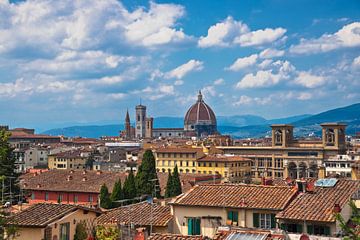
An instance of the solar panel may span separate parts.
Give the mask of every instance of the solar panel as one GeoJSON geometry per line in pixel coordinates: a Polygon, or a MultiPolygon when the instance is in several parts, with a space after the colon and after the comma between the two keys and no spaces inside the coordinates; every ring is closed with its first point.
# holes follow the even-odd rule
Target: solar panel
{"type": "Polygon", "coordinates": [[[329,178],[327,179],[318,179],[315,183],[314,185],[317,187],[334,187],[336,184],[338,180],[335,178],[329,178]]]}

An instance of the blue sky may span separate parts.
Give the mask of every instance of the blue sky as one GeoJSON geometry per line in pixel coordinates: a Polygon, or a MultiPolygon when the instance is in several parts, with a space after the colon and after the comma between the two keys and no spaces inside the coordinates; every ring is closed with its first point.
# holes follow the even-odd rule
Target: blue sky
{"type": "Polygon", "coordinates": [[[123,121],[127,107],[132,111],[141,98],[151,116],[183,116],[190,105],[195,101],[197,90],[202,89],[206,101],[210,104],[217,115],[233,115],[254,114],[269,118],[274,118],[307,113],[316,113],[333,108],[360,102],[360,1],[282,1],[278,0],[256,1],[208,1],[203,0],[191,1],[127,1],[106,0],[102,1],[72,0],[53,1],[49,0],[15,1],[0,0],[0,124],[8,124],[13,127],[22,126],[35,127],[39,130],[76,123],[106,123],[123,121]]]}

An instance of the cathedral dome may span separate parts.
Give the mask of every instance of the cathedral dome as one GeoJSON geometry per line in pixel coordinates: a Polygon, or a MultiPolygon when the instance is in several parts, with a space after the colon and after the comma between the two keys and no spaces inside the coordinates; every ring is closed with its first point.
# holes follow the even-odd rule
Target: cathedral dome
{"type": "Polygon", "coordinates": [[[201,93],[199,90],[198,98],[197,102],[193,105],[190,107],[185,116],[184,121],[184,129],[189,131],[194,130],[196,130],[197,126],[211,126],[213,127],[207,129],[209,129],[209,134],[213,134],[216,130],[216,117],[213,111],[204,101],[201,93]]]}

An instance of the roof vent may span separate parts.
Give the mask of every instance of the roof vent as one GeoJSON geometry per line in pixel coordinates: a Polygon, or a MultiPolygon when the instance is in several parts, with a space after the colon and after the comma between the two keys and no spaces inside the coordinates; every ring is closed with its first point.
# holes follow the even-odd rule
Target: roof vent
{"type": "Polygon", "coordinates": [[[82,180],[82,181],[86,181],[87,179],[87,177],[83,177],[82,180]]]}
{"type": "Polygon", "coordinates": [[[69,181],[73,179],[74,178],[70,175],[68,175],[66,180],[69,181]]]}
{"type": "Polygon", "coordinates": [[[335,203],[334,206],[333,212],[336,213],[340,213],[341,212],[341,208],[339,204],[337,203],[335,203]]]}
{"type": "Polygon", "coordinates": [[[74,170],[70,170],[70,174],[73,174],[74,172],[74,170]]]}
{"type": "Polygon", "coordinates": [[[86,170],[83,170],[82,174],[84,175],[88,172],[86,170]]]}
{"type": "Polygon", "coordinates": [[[97,170],[96,174],[99,175],[103,173],[99,170],[97,170]]]}
{"type": "Polygon", "coordinates": [[[37,184],[37,188],[41,188],[41,184],[37,184]]]}

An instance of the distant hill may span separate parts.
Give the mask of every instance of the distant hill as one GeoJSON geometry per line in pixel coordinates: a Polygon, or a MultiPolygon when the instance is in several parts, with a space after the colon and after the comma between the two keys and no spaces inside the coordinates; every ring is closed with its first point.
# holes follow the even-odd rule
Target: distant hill
{"type": "MultiPolygon", "coordinates": [[[[360,103],[344,107],[330,110],[314,115],[301,115],[284,118],[274,119],[268,120],[259,116],[253,115],[219,116],[217,117],[218,125],[218,130],[223,134],[228,134],[238,138],[258,137],[262,137],[270,134],[271,129],[269,125],[274,123],[283,124],[292,124],[296,127],[294,133],[296,136],[306,136],[313,133],[320,135],[321,128],[318,124],[326,122],[343,122],[348,124],[347,130],[347,134],[352,134],[360,130],[360,103]]],[[[75,136],[90,137],[97,138],[101,136],[113,136],[118,135],[120,131],[124,129],[124,124],[115,125],[110,125],[73,126],[69,127],[52,129],[44,132],[44,134],[55,135],[63,135],[71,137],[75,136]]],[[[165,127],[183,127],[183,117],[165,117],[158,117],[154,119],[154,128],[165,127]]]]}

